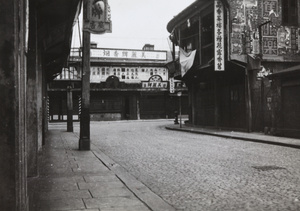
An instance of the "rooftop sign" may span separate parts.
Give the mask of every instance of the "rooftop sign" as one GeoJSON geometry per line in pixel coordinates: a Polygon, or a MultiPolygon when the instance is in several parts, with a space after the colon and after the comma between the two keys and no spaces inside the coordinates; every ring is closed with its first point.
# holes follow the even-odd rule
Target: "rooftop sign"
{"type": "Polygon", "coordinates": [[[148,60],[159,60],[163,61],[167,60],[167,52],[165,51],[149,51],[133,50],[113,49],[91,49],[91,58],[98,58],[117,59],[129,59],[148,60]]]}

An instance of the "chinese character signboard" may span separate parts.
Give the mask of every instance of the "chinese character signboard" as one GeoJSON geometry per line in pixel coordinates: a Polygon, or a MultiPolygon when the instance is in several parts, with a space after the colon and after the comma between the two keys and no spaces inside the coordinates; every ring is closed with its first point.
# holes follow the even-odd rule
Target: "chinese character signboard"
{"type": "Polygon", "coordinates": [[[142,82],[142,88],[149,89],[167,89],[168,87],[168,82],[142,82]]]}
{"type": "Polygon", "coordinates": [[[175,91],[175,86],[174,79],[172,76],[169,80],[170,88],[169,86],[170,90],[170,93],[174,93],[175,91]]]}
{"type": "Polygon", "coordinates": [[[109,49],[91,49],[91,57],[94,58],[98,58],[117,59],[128,59],[147,60],[157,60],[166,61],[167,59],[167,52],[165,51],[145,51],[137,50],[109,49]]]}
{"type": "Polygon", "coordinates": [[[214,5],[214,20],[215,28],[214,41],[215,45],[214,50],[215,70],[218,71],[224,71],[225,67],[224,66],[224,9],[221,0],[215,0],[214,5]]]}
{"type": "Polygon", "coordinates": [[[83,30],[88,31],[95,34],[100,34],[108,32],[111,32],[112,28],[111,19],[110,8],[107,2],[107,0],[88,0],[84,1],[84,4],[88,4],[84,7],[87,11],[83,14],[87,14],[83,17],[84,22],[83,25],[83,30]]]}

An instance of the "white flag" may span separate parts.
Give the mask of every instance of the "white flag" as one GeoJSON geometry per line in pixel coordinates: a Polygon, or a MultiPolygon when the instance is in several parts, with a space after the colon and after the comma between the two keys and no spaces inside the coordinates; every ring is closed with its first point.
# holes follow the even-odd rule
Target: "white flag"
{"type": "Polygon", "coordinates": [[[179,59],[181,67],[181,76],[183,77],[186,73],[192,66],[194,62],[194,59],[196,54],[196,50],[194,50],[190,52],[186,52],[181,48],[179,48],[180,52],[180,56],[179,59]]]}

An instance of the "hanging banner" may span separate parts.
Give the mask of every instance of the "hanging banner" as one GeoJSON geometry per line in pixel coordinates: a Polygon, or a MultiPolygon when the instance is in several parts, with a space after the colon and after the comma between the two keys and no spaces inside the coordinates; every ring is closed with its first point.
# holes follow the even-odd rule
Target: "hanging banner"
{"type": "Polygon", "coordinates": [[[180,53],[179,56],[179,60],[181,68],[181,76],[183,77],[189,69],[193,66],[194,60],[196,54],[196,50],[194,50],[190,52],[186,52],[181,48],[179,48],[180,53]]]}
{"type": "Polygon", "coordinates": [[[215,0],[214,3],[214,22],[215,26],[214,39],[214,44],[215,42],[214,49],[214,55],[215,67],[215,71],[225,71],[224,52],[224,8],[222,3],[221,0],[215,0]]]}
{"type": "Polygon", "coordinates": [[[107,2],[107,0],[85,0],[83,4],[88,4],[82,8],[84,8],[88,11],[84,11],[83,24],[83,30],[88,32],[96,34],[111,33],[112,31],[111,17],[110,8],[107,2]]]}

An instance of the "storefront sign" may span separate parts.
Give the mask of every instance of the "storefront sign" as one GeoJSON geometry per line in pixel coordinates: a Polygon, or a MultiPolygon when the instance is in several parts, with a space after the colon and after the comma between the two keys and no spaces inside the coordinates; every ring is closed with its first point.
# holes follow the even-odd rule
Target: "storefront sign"
{"type": "Polygon", "coordinates": [[[224,8],[222,2],[219,0],[215,0],[214,5],[214,10],[215,8],[214,15],[214,19],[215,29],[214,39],[215,47],[214,45],[215,56],[214,54],[215,62],[215,70],[218,71],[223,71],[225,70],[224,63],[224,8]]]}
{"type": "Polygon", "coordinates": [[[184,82],[175,82],[175,88],[186,88],[186,86],[184,82]]]}
{"type": "Polygon", "coordinates": [[[170,86],[170,93],[174,93],[175,91],[175,86],[174,79],[172,76],[169,80],[170,86]]]}
{"type": "Polygon", "coordinates": [[[145,88],[158,89],[162,88],[165,89],[168,87],[168,82],[142,82],[142,88],[145,88]]]}
{"type": "Polygon", "coordinates": [[[83,24],[83,30],[91,32],[91,33],[100,34],[113,31],[112,30],[110,8],[107,2],[107,0],[88,0],[84,1],[84,4],[88,4],[82,8],[88,10],[83,14],[87,14],[86,15],[83,19],[84,23],[83,24]]]}
{"type": "Polygon", "coordinates": [[[132,50],[112,49],[91,49],[91,57],[96,58],[102,58],[121,59],[132,59],[151,60],[161,60],[165,61],[167,58],[167,52],[165,51],[144,51],[132,50]]]}
{"type": "Polygon", "coordinates": [[[257,6],[257,0],[244,0],[244,5],[248,6],[248,7],[252,6],[250,7],[257,6]]]}
{"type": "Polygon", "coordinates": [[[258,39],[254,39],[252,44],[253,46],[253,48],[252,53],[255,54],[259,54],[260,52],[259,40],[258,39]]]}
{"type": "Polygon", "coordinates": [[[291,29],[287,27],[283,26],[282,27],[278,29],[277,34],[277,46],[280,54],[287,54],[287,53],[291,47],[291,29]]]}

